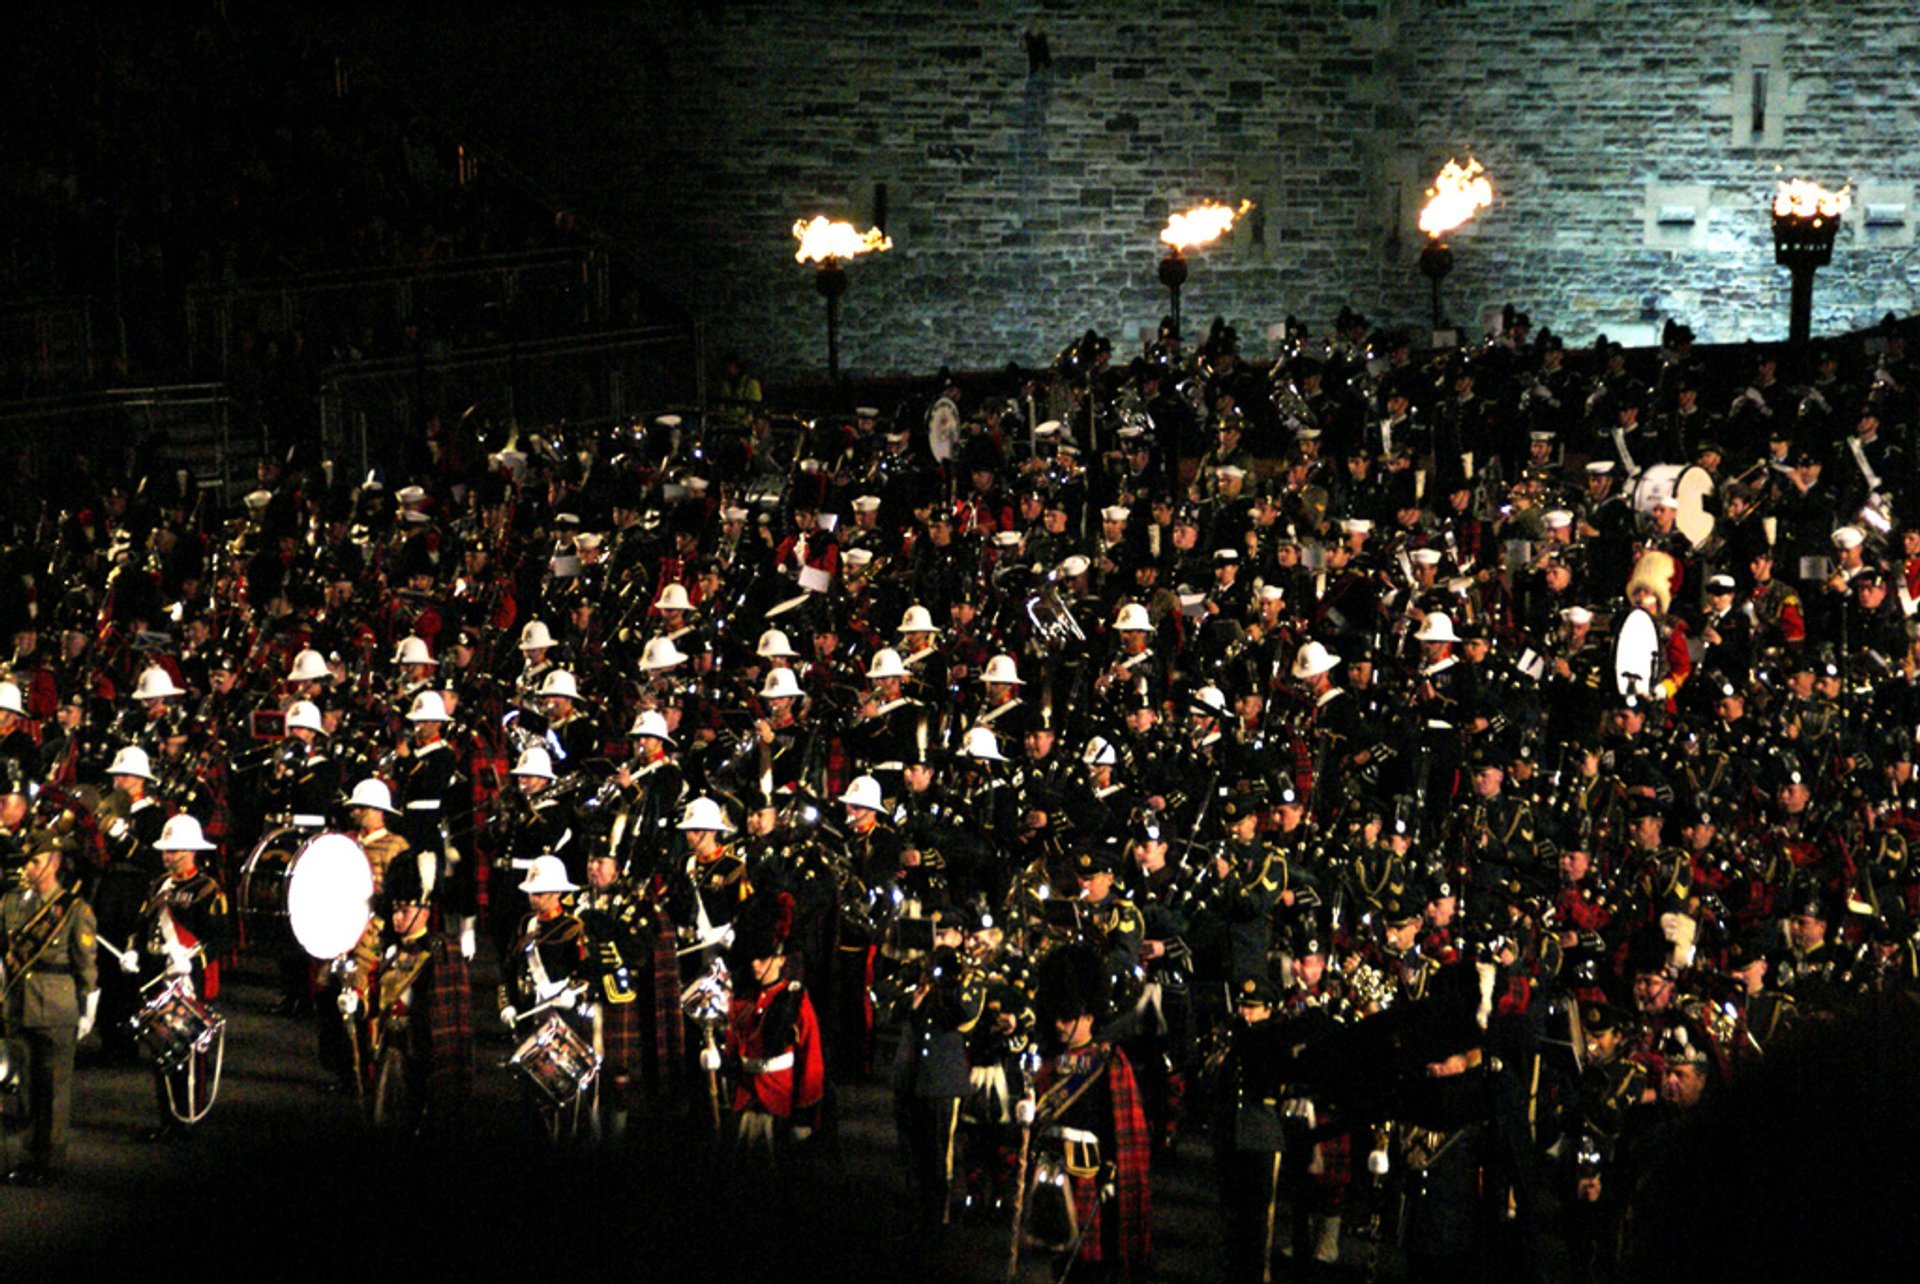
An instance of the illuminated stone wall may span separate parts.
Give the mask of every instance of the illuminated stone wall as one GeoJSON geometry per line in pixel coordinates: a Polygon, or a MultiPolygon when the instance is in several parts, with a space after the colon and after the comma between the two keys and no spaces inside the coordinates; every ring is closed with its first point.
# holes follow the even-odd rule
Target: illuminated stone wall
{"type": "Polygon", "coordinates": [[[1877,0],[1731,5],[1695,0],[1204,0],[1088,4],[778,3],[685,4],[643,0],[615,7],[425,8],[344,34],[372,76],[410,84],[422,103],[489,141],[598,226],[648,246],[664,289],[707,318],[716,349],[738,347],[769,374],[807,373],[824,365],[824,308],[793,256],[788,226],[803,211],[871,220],[882,184],[894,252],[850,268],[842,363],[861,372],[903,373],[1044,359],[1089,324],[1129,351],[1165,310],[1154,237],[1168,210],[1210,196],[1256,198],[1262,214],[1195,261],[1185,303],[1190,333],[1219,311],[1238,324],[1247,351],[1265,353],[1268,328],[1290,312],[1321,328],[1344,303],[1384,320],[1423,324],[1428,306],[1413,223],[1426,181],[1450,153],[1473,151],[1492,171],[1502,196],[1480,225],[1459,237],[1448,310],[1473,329],[1510,299],[1574,339],[1648,336],[1667,314],[1684,316],[1709,340],[1772,336],[1784,331],[1785,276],[1771,266],[1764,207],[1777,168],[1865,184],[1876,224],[1849,228],[1817,291],[1816,329],[1836,329],[1914,306],[1910,281],[1920,27],[1907,4],[1877,0]],[[1030,73],[1023,35],[1044,33],[1052,65],[1030,73]]]}

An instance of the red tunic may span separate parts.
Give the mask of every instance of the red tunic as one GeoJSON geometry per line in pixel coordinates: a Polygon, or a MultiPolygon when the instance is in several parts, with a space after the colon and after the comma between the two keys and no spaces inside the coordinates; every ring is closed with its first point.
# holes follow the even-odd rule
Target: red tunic
{"type": "Polygon", "coordinates": [[[735,993],[729,1011],[727,1045],[735,1066],[734,1112],[755,1108],[786,1120],[817,1105],[824,1092],[824,1069],[818,1022],[811,1002],[800,982],[789,980],[750,997],[735,993]],[[764,1068],[766,1062],[783,1062],[778,1068],[764,1068]]]}

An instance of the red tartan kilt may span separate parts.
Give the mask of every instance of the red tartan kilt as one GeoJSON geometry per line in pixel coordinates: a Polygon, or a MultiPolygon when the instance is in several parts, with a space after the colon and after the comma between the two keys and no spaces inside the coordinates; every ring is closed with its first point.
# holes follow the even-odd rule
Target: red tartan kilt
{"type": "Polygon", "coordinates": [[[637,997],[631,1001],[619,1004],[601,1002],[603,1070],[609,1079],[634,1078],[639,1076],[643,1049],[643,1014],[651,1016],[650,1007],[637,997]]]}
{"type": "Polygon", "coordinates": [[[1078,1227],[1082,1227],[1078,1260],[1094,1263],[1102,1262],[1105,1258],[1101,1219],[1102,1203],[1099,1197],[1100,1177],[1075,1177],[1070,1179],[1078,1227]]]}
{"type": "Polygon", "coordinates": [[[1322,1170],[1311,1178],[1318,1198],[1331,1206],[1338,1206],[1352,1182],[1352,1161],[1353,1135],[1344,1133],[1318,1143],[1318,1152],[1322,1170]]]}

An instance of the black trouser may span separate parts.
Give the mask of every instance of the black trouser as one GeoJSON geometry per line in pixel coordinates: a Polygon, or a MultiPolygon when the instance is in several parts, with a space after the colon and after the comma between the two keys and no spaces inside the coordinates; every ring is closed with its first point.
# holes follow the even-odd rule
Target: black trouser
{"type": "Polygon", "coordinates": [[[921,1096],[897,1092],[895,1100],[896,1123],[907,1162],[909,1182],[914,1198],[916,1220],[923,1226],[941,1224],[945,1218],[957,1126],[960,1096],[921,1096]]]}
{"type": "Polygon", "coordinates": [[[1224,1225],[1228,1265],[1227,1280],[1257,1282],[1265,1280],[1278,1228],[1276,1202],[1281,1156],[1278,1150],[1233,1149],[1230,1124],[1226,1126],[1227,1136],[1216,1143],[1215,1164],[1221,1214],[1224,1225]]]}
{"type": "Polygon", "coordinates": [[[39,1027],[20,1030],[10,1042],[25,1055],[25,1076],[31,1121],[26,1155],[31,1163],[51,1171],[64,1161],[68,1136],[77,1027],[69,1022],[50,1027],[39,1027]]]}

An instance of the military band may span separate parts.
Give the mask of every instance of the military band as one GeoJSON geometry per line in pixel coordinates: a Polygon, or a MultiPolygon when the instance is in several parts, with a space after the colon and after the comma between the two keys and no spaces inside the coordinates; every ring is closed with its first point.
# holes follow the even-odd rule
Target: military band
{"type": "Polygon", "coordinates": [[[1325,342],[1291,326],[1264,378],[1223,322],[1191,353],[1169,332],[1125,369],[1095,334],[1070,346],[1037,395],[1059,418],[948,386],[925,414],[682,416],[531,451],[510,447],[390,489],[312,466],[276,467],[223,528],[112,498],[200,550],[192,567],[130,550],[108,594],[71,555],[33,571],[74,580],[55,658],[24,628],[0,692],[0,826],[24,880],[3,902],[9,1038],[23,1049],[35,1126],[19,1181],[60,1173],[77,1038],[153,1063],[162,1138],[216,1118],[227,971],[249,959],[277,968],[285,1012],[316,1024],[323,1075],[390,1134],[443,1141],[468,1131],[491,1040],[544,1142],[633,1155],[643,1129],[691,1118],[744,1170],[787,1179],[839,1139],[838,1115],[888,1064],[905,1216],[930,1238],[963,1221],[1003,1228],[1016,1263],[1114,1277],[1151,1270],[1151,1189],[1208,1133],[1226,1271],[1244,1280],[1400,1249],[1421,1278],[1537,1274],[1539,1236],[1561,1234],[1591,1277],[1616,1273],[1654,1131],[1833,1016],[1920,988],[1914,727],[1920,726],[1920,535],[1905,521],[1911,370],[1855,381],[1831,362],[1797,387],[1764,359],[1725,401],[1681,336],[1650,366],[1603,344],[1581,354],[1512,311],[1485,344],[1426,360],[1349,312],[1325,342]],[[314,877],[352,892],[344,942],[321,957],[302,894],[314,877]],[[498,977],[498,1027],[472,1028],[472,985],[498,977]]]}

